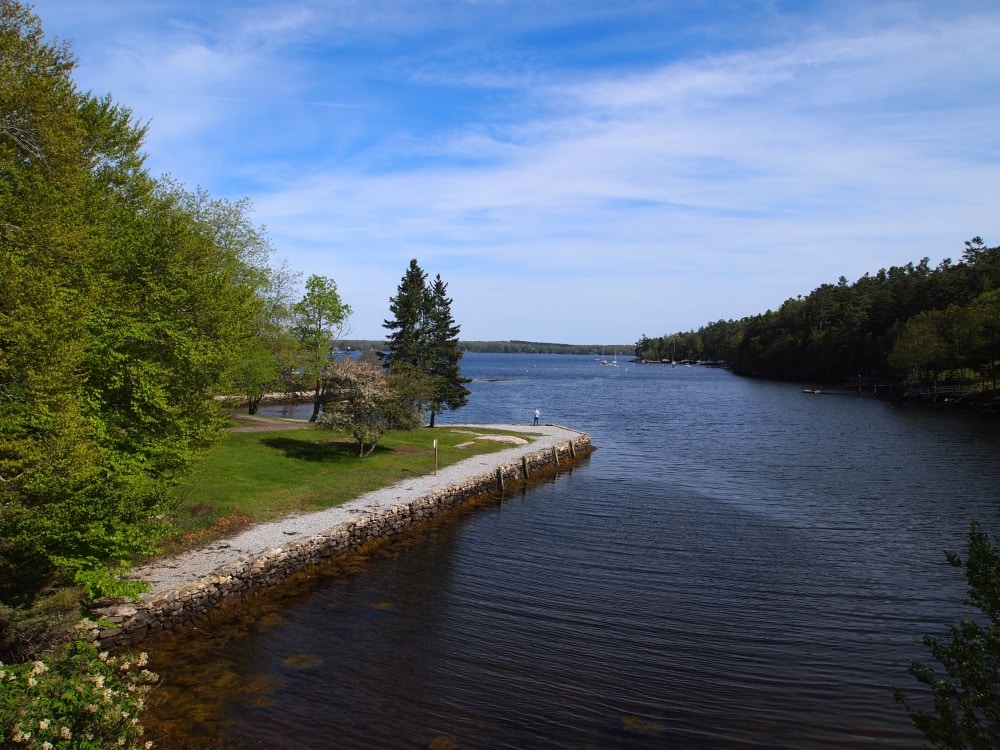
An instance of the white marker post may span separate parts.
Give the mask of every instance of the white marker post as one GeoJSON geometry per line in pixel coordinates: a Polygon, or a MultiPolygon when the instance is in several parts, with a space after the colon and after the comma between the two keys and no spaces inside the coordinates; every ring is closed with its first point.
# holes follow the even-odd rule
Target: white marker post
{"type": "Polygon", "coordinates": [[[438,440],[434,438],[433,442],[434,454],[434,475],[436,476],[438,472],[438,440]]]}

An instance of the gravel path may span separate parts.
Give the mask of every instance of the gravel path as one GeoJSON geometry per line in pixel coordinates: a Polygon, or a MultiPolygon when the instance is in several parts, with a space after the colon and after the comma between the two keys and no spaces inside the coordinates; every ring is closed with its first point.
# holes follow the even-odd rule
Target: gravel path
{"type": "Polygon", "coordinates": [[[412,500],[491,471],[504,464],[518,460],[521,455],[564,443],[579,436],[579,431],[555,425],[499,425],[445,425],[437,429],[468,431],[470,440],[491,438],[476,431],[486,429],[500,429],[506,432],[526,432],[524,441],[512,442],[512,447],[489,454],[473,457],[420,477],[416,477],[386,488],[368,493],[336,507],[314,513],[294,515],[272,522],[258,525],[230,538],[216,541],[203,548],[137,568],[132,572],[136,577],[148,580],[153,588],[142,599],[149,599],[206,577],[219,567],[268,550],[282,547],[296,540],[327,531],[365,511],[389,507],[412,500]]]}

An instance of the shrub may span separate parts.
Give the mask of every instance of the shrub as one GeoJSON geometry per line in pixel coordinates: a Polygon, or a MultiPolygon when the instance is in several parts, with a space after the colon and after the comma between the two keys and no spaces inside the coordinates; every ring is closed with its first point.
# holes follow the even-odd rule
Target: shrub
{"type": "Polygon", "coordinates": [[[158,680],[158,676],[146,669],[146,657],[144,653],[135,658],[110,656],[89,643],[77,641],[68,645],[48,661],[39,660],[15,665],[0,665],[0,746],[38,749],[71,748],[82,750],[101,750],[118,747],[128,748],[151,747],[151,742],[142,743],[143,728],[140,721],[146,698],[158,680]]]}

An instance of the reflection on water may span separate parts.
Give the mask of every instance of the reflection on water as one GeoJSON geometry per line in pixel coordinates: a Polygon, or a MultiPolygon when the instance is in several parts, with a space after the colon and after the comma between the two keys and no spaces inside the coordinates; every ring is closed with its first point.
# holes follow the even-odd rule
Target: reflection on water
{"type": "Polygon", "coordinates": [[[583,464],[537,487],[420,530],[391,545],[317,569],[225,616],[225,622],[150,645],[155,670],[166,678],[154,715],[178,747],[281,748],[765,748],[913,747],[919,742],[889,688],[910,686],[909,659],[923,657],[921,634],[940,631],[961,612],[962,584],[940,550],[961,548],[970,518],[995,519],[1000,470],[995,458],[1000,441],[995,424],[854,398],[801,396],[799,387],[741,380],[719,370],[634,366],[604,369],[586,357],[468,355],[462,365],[474,380],[471,406],[441,421],[528,422],[537,407],[547,420],[590,431],[599,450],[583,464]]]}

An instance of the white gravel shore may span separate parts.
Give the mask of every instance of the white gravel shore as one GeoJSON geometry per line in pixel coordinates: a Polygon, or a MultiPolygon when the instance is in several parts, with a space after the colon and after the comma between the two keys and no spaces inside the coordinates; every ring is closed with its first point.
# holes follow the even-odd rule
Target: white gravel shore
{"type": "Polygon", "coordinates": [[[476,456],[422,476],[416,477],[386,488],[368,493],[336,507],[314,513],[289,516],[280,520],[255,526],[232,537],[214,542],[205,547],[135,569],[132,575],[149,581],[152,588],[142,599],[149,599],[207,577],[219,567],[265,551],[282,547],[297,540],[327,531],[365,511],[389,507],[418,498],[494,470],[507,463],[517,460],[521,455],[564,443],[581,435],[579,431],[551,424],[537,426],[506,424],[488,425],[442,425],[435,429],[468,431],[472,440],[477,439],[480,430],[496,429],[526,433],[523,442],[515,443],[509,448],[489,454],[476,456]]]}

